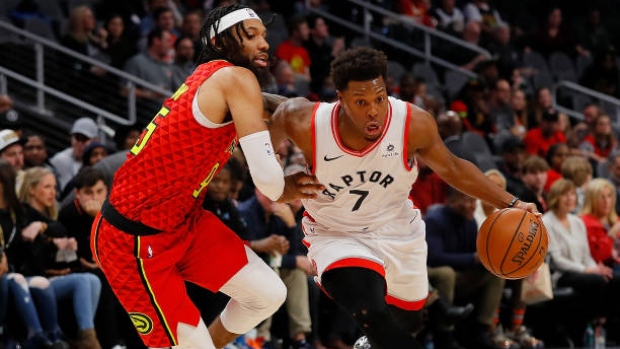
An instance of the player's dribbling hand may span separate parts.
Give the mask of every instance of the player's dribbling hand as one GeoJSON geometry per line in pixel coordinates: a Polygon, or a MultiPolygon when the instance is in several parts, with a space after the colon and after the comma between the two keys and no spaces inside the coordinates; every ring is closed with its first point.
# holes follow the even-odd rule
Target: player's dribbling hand
{"type": "Polygon", "coordinates": [[[325,190],[325,188],[314,175],[310,175],[303,172],[298,172],[285,177],[285,186],[283,194],[277,201],[280,202],[288,202],[300,199],[313,199],[317,197],[319,192],[325,190]]]}
{"type": "Polygon", "coordinates": [[[535,204],[533,203],[524,202],[520,200],[518,200],[514,205],[513,207],[525,210],[535,214],[538,218],[542,217],[542,215],[538,210],[535,204]]]}

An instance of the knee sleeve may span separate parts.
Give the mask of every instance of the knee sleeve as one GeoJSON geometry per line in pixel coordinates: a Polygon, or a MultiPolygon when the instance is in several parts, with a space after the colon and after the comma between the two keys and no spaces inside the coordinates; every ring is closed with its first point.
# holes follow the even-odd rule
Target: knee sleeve
{"type": "Polygon", "coordinates": [[[197,326],[195,327],[180,322],[177,328],[178,345],[171,347],[175,349],[215,349],[211,336],[204,322],[201,318],[197,326]]]}
{"type": "Polygon", "coordinates": [[[252,251],[246,246],[246,253],[248,257],[248,263],[224,285],[220,291],[232,298],[221,314],[221,320],[223,325],[229,332],[239,334],[245,333],[255,327],[262,321],[276,312],[286,299],[286,288],[278,275],[269,267],[252,251]]]}

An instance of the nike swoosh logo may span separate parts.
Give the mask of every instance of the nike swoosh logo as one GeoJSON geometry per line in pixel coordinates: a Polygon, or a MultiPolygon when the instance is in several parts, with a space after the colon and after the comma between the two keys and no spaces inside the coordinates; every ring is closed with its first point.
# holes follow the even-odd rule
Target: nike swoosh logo
{"type": "Polygon", "coordinates": [[[326,154],[324,157],[324,161],[332,161],[342,157],[343,155],[338,156],[334,157],[328,158],[326,154]]]}

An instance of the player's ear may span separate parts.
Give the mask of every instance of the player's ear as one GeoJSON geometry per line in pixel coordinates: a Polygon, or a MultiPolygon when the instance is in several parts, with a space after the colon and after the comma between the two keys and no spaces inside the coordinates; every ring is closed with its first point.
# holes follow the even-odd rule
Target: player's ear
{"type": "Polygon", "coordinates": [[[343,98],[343,95],[341,91],[340,90],[336,90],[336,92],[338,100],[339,101],[341,102],[343,98]]]}

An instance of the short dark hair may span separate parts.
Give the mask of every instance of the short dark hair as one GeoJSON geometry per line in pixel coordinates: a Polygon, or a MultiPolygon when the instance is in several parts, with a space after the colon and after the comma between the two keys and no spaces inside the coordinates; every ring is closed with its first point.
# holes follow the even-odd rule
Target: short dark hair
{"type": "Polygon", "coordinates": [[[382,52],[378,50],[366,47],[360,47],[352,49],[346,50],[335,58],[331,65],[331,77],[336,89],[343,92],[347,87],[350,81],[367,81],[382,77],[385,81],[387,78],[387,56],[382,52]]]}
{"type": "Polygon", "coordinates": [[[289,36],[295,31],[304,23],[308,23],[307,18],[301,15],[294,15],[288,20],[287,24],[287,28],[289,36]]]}
{"type": "Polygon", "coordinates": [[[159,28],[155,28],[149,32],[147,39],[147,46],[150,47],[151,47],[155,38],[162,39],[163,35],[166,32],[170,32],[167,30],[163,30],[159,28]]]}
{"type": "Polygon", "coordinates": [[[158,21],[161,15],[168,12],[172,12],[172,10],[168,7],[167,7],[163,6],[165,7],[160,7],[154,10],[152,16],[155,22],[158,21]]]}
{"type": "Polygon", "coordinates": [[[75,189],[81,189],[85,187],[91,187],[97,184],[97,182],[102,181],[105,185],[105,177],[102,171],[94,168],[90,166],[86,166],[81,169],[75,177],[75,189]]]}

